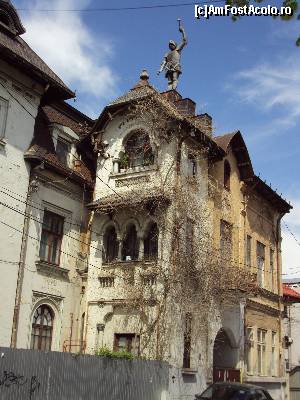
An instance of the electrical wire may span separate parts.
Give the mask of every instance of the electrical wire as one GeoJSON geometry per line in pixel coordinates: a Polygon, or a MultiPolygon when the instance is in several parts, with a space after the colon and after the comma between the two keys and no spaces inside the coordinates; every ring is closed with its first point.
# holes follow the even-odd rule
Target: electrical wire
{"type": "Polygon", "coordinates": [[[45,12],[112,12],[116,11],[117,12],[126,11],[147,10],[156,9],[173,8],[206,4],[220,3],[221,2],[225,3],[224,0],[211,0],[209,1],[190,2],[180,3],[160,4],[152,5],[138,6],[116,7],[91,8],[79,9],[45,9],[23,8],[17,8],[17,11],[24,11],[45,12]]]}

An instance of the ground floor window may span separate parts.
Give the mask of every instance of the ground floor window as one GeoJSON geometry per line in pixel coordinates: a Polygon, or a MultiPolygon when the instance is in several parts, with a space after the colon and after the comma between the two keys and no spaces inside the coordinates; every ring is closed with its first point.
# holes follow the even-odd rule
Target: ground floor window
{"type": "Polygon", "coordinates": [[[134,334],[115,334],[114,341],[114,351],[126,351],[138,356],[140,352],[140,339],[139,335],[137,335],[133,333],[134,334]]]}
{"type": "Polygon", "coordinates": [[[276,376],[277,374],[277,362],[276,343],[277,337],[276,332],[272,331],[271,336],[271,374],[272,376],[276,376]]]}
{"type": "Polygon", "coordinates": [[[247,333],[246,342],[246,353],[247,373],[249,374],[253,374],[253,362],[254,342],[254,331],[252,327],[247,327],[246,335],[247,333]]]}
{"type": "Polygon", "coordinates": [[[266,375],[266,335],[267,331],[262,329],[258,329],[257,332],[257,354],[258,360],[257,364],[258,368],[258,375],[266,375]]]}
{"type": "Polygon", "coordinates": [[[54,314],[52,310],[49,306],[45,305],[40,305],[36,310],[34,314],[32,324],[31,345],[31,349],[47,351],[50,351],[51,349],[53,330],[54,314]]]}

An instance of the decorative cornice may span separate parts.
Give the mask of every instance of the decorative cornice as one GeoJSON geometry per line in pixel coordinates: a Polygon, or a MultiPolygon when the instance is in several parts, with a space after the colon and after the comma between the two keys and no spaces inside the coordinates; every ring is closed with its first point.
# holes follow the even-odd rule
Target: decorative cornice
{"type": "Polygon", "coordinates": [[[270,306],[262,304],[252,300],[248,299],[246,303],[246,311],[248,307],[249,309],[259,311],[265,314],[267,314],[273,316],[280,317],[281,313],[281,311],[270,306]]]}
{"type": "Polygon", "coordinates": [[[33,291],[32,298],[32,304],[33,306],[38,302],[41,300],[45,300],[45,301],[49,300],[50,302],[54,303],[58,310],[61,311],[62,305],[62,304],[64,297],[59,296],[41,292],[33,291]]]}

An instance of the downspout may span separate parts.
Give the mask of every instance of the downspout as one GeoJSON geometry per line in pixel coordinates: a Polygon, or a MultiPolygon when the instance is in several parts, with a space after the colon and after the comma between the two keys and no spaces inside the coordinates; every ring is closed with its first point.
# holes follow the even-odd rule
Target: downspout
{"type": "Polygon", "coordinates": [[[25,213],[23,229],[20,254],[19,261],[17,283],[16,288],[15,303],[13,317],[12,331],[11,338],[11,343],[10,348],[17,348],[17,340],[19,321],[21,301],[23,285],[24,277],[25,264],[27,249],[28,238],[30,223],[30,218],[31,204],[30,204],[32,193],[37,190],[37,182],[32,179],[32,173],[30,171],[28,188],[27,192],[25,213]]]}
{"type": "Polygon", "coordinates": [[[282,322],[281,309],[282,287],[282,282],[281,275],[282,271],[281,258],[281,220],[285,213],[281,213],[277,219],[276,234],[276,251],[277,273],[277,288],[278,298],[279,320],[279,330],[278,334],[279,344],[279,350],[281,350],[278,361],[279,367],[279,375],[284,375],[283,361],[282,359],[283,355],[282,350],[282,322]]]}

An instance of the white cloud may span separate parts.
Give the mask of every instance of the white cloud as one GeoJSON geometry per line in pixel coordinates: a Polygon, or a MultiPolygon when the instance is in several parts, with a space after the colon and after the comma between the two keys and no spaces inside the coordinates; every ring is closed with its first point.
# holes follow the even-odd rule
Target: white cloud
{"type": "Polygon", "coordinates": [[[293,55],[285,59],[274,58],[273,62],[264,62],[246,70],[241,71],[236,75],[234,85],[230,85],[230,89],[237,95],[240,101],[253,105],[266,114],[272,112],[271,116],[272,120],[269,117],[265,124],[261,126],[260,132],[260,136],[265,136],[286,130],[296,124],[300,118],[300,53],[294,53],[293,55]],[[274,112],[276,112],[274,119],[274,112]]]}
{"type": "Polygon", "coordinates": [[[282,257],[283,273],[288,273],[292,277],[300,277],[300,198],[294,198],[291,202],[293,206],[293,210],[283,218],[282,229],[282,257]],[[294,238],[291,233],[291,231],[295,236],[294,238]],[[285,222],[288,227],[285,226],[285,222]]]}
{"type": "Polygon", "coordinates": [[[94,37],[92,33],[83,21],[79,12],[55,12],[43,13],[36,11],[39,9],[81,9],[86,7],[90,4],[88,0],[56,0],[51,2],[51,7],[49,7],[49,2],[44,0],[38,0],[30,7],[26,1],[26,7],[33,9],[29,13],[25,13],[22,17],[27,32],[23,37],[49,66],[74,90],[76,89],[80,99],[81,95],[88,96],[87,102],[90,106],[88,111],[92,114],[99,111],[99,104],[104,100],[115,96],[117,79],[108,62],[109,58],[112,56],[113,50],[109,40],[98,35],[94,37]]]}

